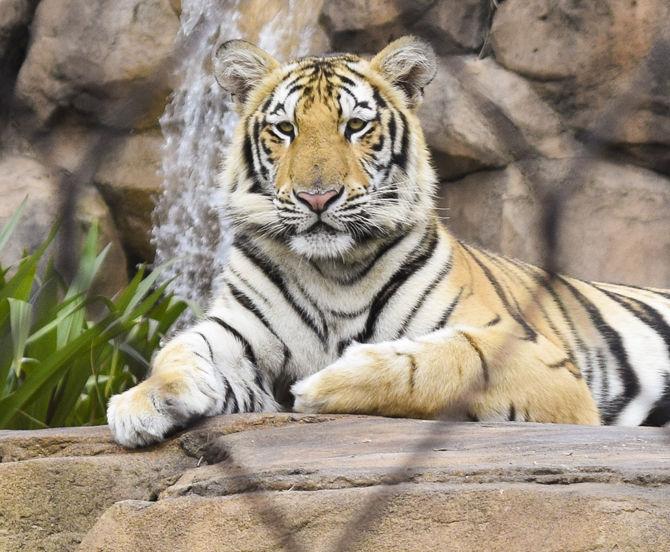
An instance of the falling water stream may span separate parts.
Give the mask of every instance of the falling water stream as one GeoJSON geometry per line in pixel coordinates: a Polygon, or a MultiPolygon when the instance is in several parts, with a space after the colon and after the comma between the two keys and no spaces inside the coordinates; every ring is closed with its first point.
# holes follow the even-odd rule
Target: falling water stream
{"type": "Polygon", "coordinates": [[[155,208],[152,240],[156,249],[156,264],[168,263],[161,273],[162,280],[171,280],[171,291],[203,308],[207,306],[216,276],[222,272],[231,236],[221,221],[221,214],[225,208],[217,177],[237,120],[237,115],[228,94],[219,87],[210,71],[210,59],[215,45],[220,41],[235,38],[243,38],[255,43],[281,60],[320,51],[326,48],[326,43],[316,23],[321,6],[321,1],[299,0],[183,0],[180,29],[175,50],[182,59],[177,65],[178,83],[160,120],[164,141],[162,164],[163,187],[155,208]]]}

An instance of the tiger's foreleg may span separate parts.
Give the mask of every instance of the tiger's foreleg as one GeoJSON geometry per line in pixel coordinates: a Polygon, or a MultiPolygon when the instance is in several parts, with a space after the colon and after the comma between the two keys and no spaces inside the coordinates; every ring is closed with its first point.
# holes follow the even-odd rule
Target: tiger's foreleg
{"type": "Polygon", "coordinates": [[[261,372],[248,342],[231,326],[218,317],[212,317],[175,337],[153,359],[150,377],[143,382],[110,400],[107,415],[110,428],[119,444],[129,447],[143,446],[162,440],[171,430],[185,425],[195,418],[229,412],[276,411],[278,406],[268,389],[267,375],[261,372]]]}
{"type": "Polygon", "coordinates": [[[416,339],[405,338],[373,344],[356,344],[349,347],[338,361],[319,372],[295,384],[292,389],[295,396],[295,410],[308,412],[359,413],[409,417],[493,420],[519,420],[543,422],[599,424],[599,417],[596,405],[579,371],[556,346],[541,336],[533,342],[490,328],[465,328],[455,327],[441,330],[416,339]]]}

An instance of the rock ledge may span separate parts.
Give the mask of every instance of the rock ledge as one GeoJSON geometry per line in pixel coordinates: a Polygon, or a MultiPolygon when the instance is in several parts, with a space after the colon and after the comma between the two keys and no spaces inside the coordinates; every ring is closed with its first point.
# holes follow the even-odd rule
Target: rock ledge
{"type": "Polygon", "coordinates": [[[34,550],[130,551],[160,549],[180,551],[283,550],[340,550],[483,550],[662,550],[670,538],[670,434],[667,429],[563,426],[559,425],[450,423],[357,416],[245,415],[211,418],[155,447],[129,452],[112,443],[107,427],[0,433],[0,550],[34,550]]]}

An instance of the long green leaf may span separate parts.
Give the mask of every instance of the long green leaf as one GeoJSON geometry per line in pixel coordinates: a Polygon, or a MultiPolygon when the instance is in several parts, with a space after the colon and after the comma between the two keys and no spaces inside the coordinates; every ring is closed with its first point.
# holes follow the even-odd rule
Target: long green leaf
{"type": "Polygon", "coordinates": [[[9,298],[10,322],[13,350],[12,366],[17,377],[20,377],[21,367],[23,361],[25,349],[32,321],[32,305],[26,301],[18,300],[20,299],[9,298]]]}

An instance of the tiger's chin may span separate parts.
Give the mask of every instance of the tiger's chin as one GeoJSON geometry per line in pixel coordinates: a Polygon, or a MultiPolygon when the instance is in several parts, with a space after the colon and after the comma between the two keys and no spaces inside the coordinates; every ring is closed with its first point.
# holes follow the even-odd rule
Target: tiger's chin
{"type": "Polygon", "coordinates": [[[289,243],[292,250],[301,255],[307,258],[314,259],[325,259],[342,257],[354,248],[355,242],[351,235],[347,233],[335,231],[331,229],[320,228],[309,232],[296,235],[291,237],[289,243]]]}

